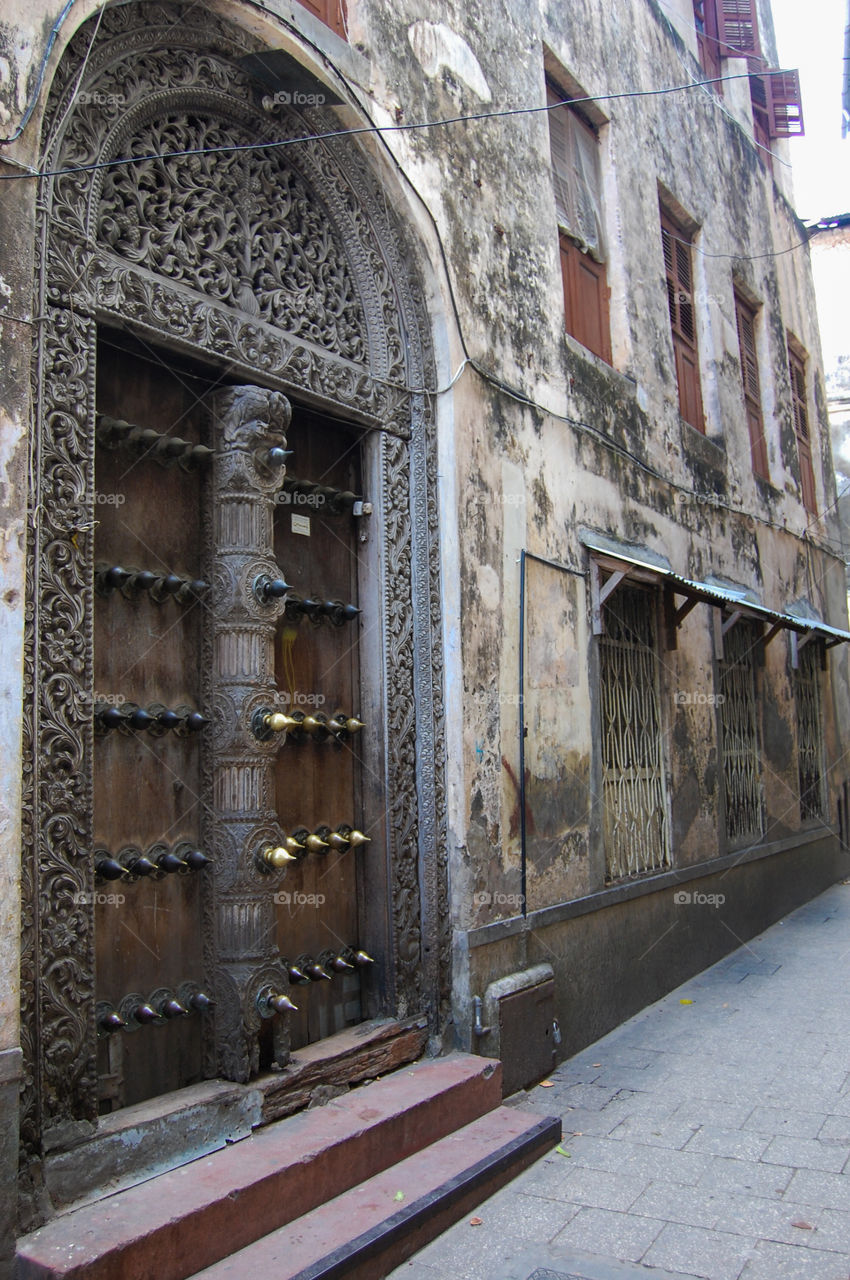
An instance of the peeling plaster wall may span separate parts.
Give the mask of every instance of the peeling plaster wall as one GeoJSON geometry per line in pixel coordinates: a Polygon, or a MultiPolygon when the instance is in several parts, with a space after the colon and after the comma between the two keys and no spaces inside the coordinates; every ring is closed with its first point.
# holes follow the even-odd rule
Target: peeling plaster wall
{"type": "MultiPolygon", "coordinates": [[[[567,978],[567,925],[489,945],[474,930],[517,915],[521,888],[518,563],[522,549],[570,569],[566,575],[527,561],[525,658],[527,908],[531,913],[604,888],[604,855],[594,799],[599,769],[595,762],[594,647],[588,623],[587,564],[576,530],[585,524],[664,553],[678,573],[744,583],[775,609],[805,597],[827,620],[846,625],[824,395],[805,235],[788,202],[787,143],[776,143],[773,177],[751,140],[747,81],[727,84],[722,103],[708,91],[598,101],[608,120],[600,130],[611,295],[612,369],[565,335],[545,113],[389,135],[388,143],[434,214],[444,245],[468,351],[482,367],[542,406],[534,410],[467,372],[455,393],[455,477],[459,517],[463,759],[448,761],[465,805],[454,826],[453,907],[458,934],[455,1012],[461,1043],[468,1043],[469,997],[514,966],[551,960],[562,985],[567,978]],[[706,436],[679,419],[659,231],[659,186],[697,223],[695,269],[706,436]],[[758,345],[771,483],[754,478],[742,402],[734,285],[760,304],[758,345]],[[786,357],[786,329],[808,350],[818,507],[826,516],[812,522],[802,507],[786,357]]],[[[685,6],[581,1],[567,6],[357,5],[360,51],[380,67],[372,81],[378,119],[402,123],[476,113],[486,106],[473,83],[486,84],[494,108],[544,103],[544,49],[582,89],[593,95],[679,84],[699,75],[685,6]],[[409,31],[434,22],[454,33],[459,62],[410,64],[409,31]],[[471,51],[482,77],[467,74],[471,51]]],[[[676,703],[673,695],[717,692],[710,610],[699,605],[680,628],[678,649],[661,655],[674,866],[693,867],[723,853],[718,711],[711,703],[676,703]]],[[[758,681],[763,708],[768,841],[791,838],[799,828],[795,711],[787,635],[769,645],[758,681]]],[[[839,760],[846,696],[846,661],[842,648],[831,650],[824,688],[827,750],[839,760]]],[[[770,65],[777,61],[766,8],[761,40],[770,65]]],[[[651,913],[635,899],[630,911],[653,939],[651,913]]],[[[830,816],[834,822],[841,769],[831,777],[830,816]]],[[[744,74],[744,60],[733,60],[726,72],[744,74]]]]}

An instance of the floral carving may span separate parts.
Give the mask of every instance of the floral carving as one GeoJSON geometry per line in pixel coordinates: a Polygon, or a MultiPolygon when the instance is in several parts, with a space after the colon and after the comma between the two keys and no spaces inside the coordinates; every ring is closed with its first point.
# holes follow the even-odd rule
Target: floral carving
{"type": "Polygon", "coordinates": [[[282,330],[362,364],[366,358],[365,324],[354,282],[326,210],[278,152],[222,151],[254,140],[249,130],[195,113],[175,115],[171,112],[137,129],[129,143],[129,155],[141,157],[138,164],[108,172],[102,189],[95,233],[104,246],[122,258],[263,320],[282,330]],[[167,159],[141,159],[163,153],[215,149],[215,155],[175,155],[167,159]]]}

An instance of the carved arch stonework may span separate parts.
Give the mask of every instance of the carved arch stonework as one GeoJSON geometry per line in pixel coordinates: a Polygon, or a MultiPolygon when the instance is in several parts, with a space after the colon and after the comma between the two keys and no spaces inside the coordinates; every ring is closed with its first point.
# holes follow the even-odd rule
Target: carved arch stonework
{"type": "Polygon", "coordinates": [[[256,39],[197,5],[131,3],[108,8],[78,30],[60,65],[50,94],[43,136],[45,169],[57,171],[133,156],[137,163],[64,174],[41,181],[37,243],[38,314],[45,317],[37,349],[29,531],[24,804],[22,1011],[25,1074],[23,1148],[37,1157],[45,1132],[72,1122],[96,1122],[93,909],[79,904],[91,890],[93,559],[96,334],[98,324],[119,325],[172,352],[225,362],[236,379],[267,387],[371,430],[367,444],[380,516],[384,763],[394,962],[391,1014],[428,1012],[433,1030],[439,1029],[449,975],[440,602],[434,424],[425,398],[406,389],[434,381],[428,325],[410,248],[362,154],[350,139],[318,140],[265,150],[237,150],[249,142],[321,134],[339,123],[320,111],[261,110],[257,89],[238,61],[262,47],[256,39]],[[201,147],[227,148],[213,157],[144,158],[201,147]]]}

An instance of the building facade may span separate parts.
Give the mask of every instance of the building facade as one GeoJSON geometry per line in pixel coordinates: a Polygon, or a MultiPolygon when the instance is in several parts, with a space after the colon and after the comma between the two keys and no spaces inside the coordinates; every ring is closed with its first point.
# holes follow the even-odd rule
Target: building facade
{"type": "MultiPolygon", "coordinates": [[[[4,42],[2,321],[5,345],[3,1134],[20,1134],[20,1225],[36,1225],[65,1203],[82,1178],[114,1176],[107,1136],[157,1098],[173,1116],[205,1080],[243,1087],[247,1127],[284,1114],[303,1101],[291,1074],[306,1050],[352,1082],[376,1070],[347,1035],[351,1027],[384,1068],[450,1046],[502,1057],[507,1083],[519,1087],[846,873],[847,634],[836,500],[806,237],[788,200],[788,137],[801,128],[794,76],[778,71],[767,7],[626,0],[614,6],[389,6],[383,0],[351,0],[346,9],[278,1],[8,7],[4,42]]],[[[14,1138],[3,1153],[9,1179],[19,1160],[14,1138]]]]}

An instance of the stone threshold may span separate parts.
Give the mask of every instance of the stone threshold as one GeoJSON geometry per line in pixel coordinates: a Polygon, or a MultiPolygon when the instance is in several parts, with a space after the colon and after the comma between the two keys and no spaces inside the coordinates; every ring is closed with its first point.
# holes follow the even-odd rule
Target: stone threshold
{"type": "Polygon", "coordinates": [[[378,1019],[360,1024],[296,1051],[285,1069],[267,1073],[246,1085],[210,1080],[103,1115],[96,1126],[79,1124],[51,1132],[44,1164],[44,1179],[51,1211],[42,1220],[112,1195],[244,1139],[260,1127],[326,1100],[420,1058],[429,1039],[426,1016],[402,1020],[378,1019]]]}

